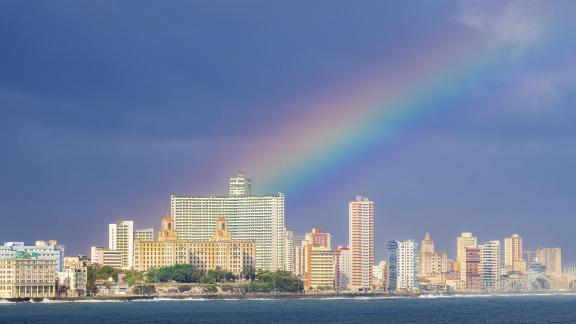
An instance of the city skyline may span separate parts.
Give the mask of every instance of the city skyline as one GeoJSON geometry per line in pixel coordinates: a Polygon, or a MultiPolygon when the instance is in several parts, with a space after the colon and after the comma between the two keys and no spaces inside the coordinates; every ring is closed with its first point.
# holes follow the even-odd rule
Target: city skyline
{"type": "Polygon", "coordinates": [[[249,2],[244,7],[225,0],[203,4],[177,1],[170,5],[127,1],[111,9],[104,4],[61,1],[34,5],[20,1],[1,3],[2,41],[10,46],[0,52],[0,60],[6,63],[0,78],[0,137],[2,148],[0,188],[1,241],[32,241],[50,236],[69,246],[71,254],[88,253],[91,244],[107,242],[105,225],[124,219],[134,220],[139,228],[157,227],[157,217],[169,212],[170,195],[226,194],[226,178],[243,168],[254,178],[254,194],[284,193],[286,227],[298,235],[317,225],[334,236],[333,246],[346,244],[348,217],[346,204],[358,194],[374,200],[375,260],[385,260],[388,240],[420,239],[424,232],[430,232],[438,248],[454,255],[454,238],[463,232],[473,232],[483,243],[520,233],[526,249],[535,250],[538,246],[561,247],[567,259],[576,259],[573,237],[575,201],[574,100],[576,40],[566,33],[576,27],[571,15],[575,2],[501,1],[444,1],[419,3],[416,11],[412,3],[371,1],[354,5],[338,2],[306,4],[306,11],[292,5],[249,2]]]}

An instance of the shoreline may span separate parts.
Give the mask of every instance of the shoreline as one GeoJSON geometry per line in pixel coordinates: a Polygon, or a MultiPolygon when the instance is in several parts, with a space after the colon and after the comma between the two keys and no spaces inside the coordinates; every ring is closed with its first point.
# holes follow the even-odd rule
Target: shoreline
{"type": "Polygon", "coordinates": [[[564,296],[576,295],[576,292],[563,291],[551,292],[520,292],[498,293],[455,293],[447,294],[437,293],[433,294],[419,293],[368,293],[364,294],[356,293],[325,293],[321,294],[303,293],[283,293],[279,294],[257,293],[244,295],[222,294],[210,294],[186,296],[180,295],[147,296],[135,295],[104,296],[84,297],[61,297],[39,298],[0,298],[0,301],[5,301],[11,303],[38,302],[36,303],[81,302],[125,302],[138,301],[189,300],[262,300],[309,299],[384,299],[388,298],[392,299],[401,298],[411,299],[424,298],[456,298],[479,297],[504,297],[537,296],[564,296]]]}

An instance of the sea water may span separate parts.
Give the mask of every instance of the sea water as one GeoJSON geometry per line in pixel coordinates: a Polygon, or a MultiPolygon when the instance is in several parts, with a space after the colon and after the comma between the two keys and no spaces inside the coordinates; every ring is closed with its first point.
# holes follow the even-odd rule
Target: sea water
{"type": "Polygon", "coordinates": [[[0,300],[0,323],[256,323],[468,323],[576,323],[576,295],[555,295],[493,296],[480,296],[427,297],[415,298],[358,298],[294,299],[210,300],[199,298],[193,298],[186,300],[173,300],[167,299],[132,301],[122,301],[38,302],[12,303],[0,300]]]}

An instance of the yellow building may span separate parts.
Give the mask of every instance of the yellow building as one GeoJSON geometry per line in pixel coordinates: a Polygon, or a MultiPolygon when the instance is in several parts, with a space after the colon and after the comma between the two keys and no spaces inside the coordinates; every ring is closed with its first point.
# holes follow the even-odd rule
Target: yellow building
{"type": "Polygon", "coordinates": [[[174,225],[171,215],[166,215],[162,220],[162,227],[157,241],[149,241],[135,240],[135,269],[140,271],[179,264],[192,264],[199,270],[204,271],[218,268],[238,274],[246,269],[255,268],[255,241],[243,240],[233,240],[228,229],[228,221],[222,216],[217,221],[216,228],[210,241],[179,240],[174,229],[174,225]]]}
{"type": "Polygon", "coordinates": [[[334,256],[330,248],[323,246],[318,246],[306,245],[306,252],[309,257],[307,259],[309,270],[306,275],[306,289],[332,289],[334,286],[334,256]]]}
{"type": "Polygon", "coordinates": [[[0,259],[0,298],[38,298],[55,297],[56,293],[55,284],[56,286],[57,259],[53,258],[39,256],[36,252],[18,251],[14,257],[10,258],[0,259]]]}

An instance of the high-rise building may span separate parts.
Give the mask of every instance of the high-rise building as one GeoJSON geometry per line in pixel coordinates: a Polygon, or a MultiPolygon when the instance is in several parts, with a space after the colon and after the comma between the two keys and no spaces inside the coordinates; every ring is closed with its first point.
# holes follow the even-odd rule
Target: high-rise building
{"type": "Polygon", "coordinates": [[[426,231],[424,238],[421,242],[421,248],[419,254],[419,277],[426,277],[434,274],[434,264],[433,260],[435,252],[434,241],[430,238],[430,234],[426,231]]]}
{"type": "Polygon", "coordinates": [[[477,247],[466,247],[464,256],[461,262],[461,279],[465,284],[465,289],[473,291],[479,291],[481,287],[482,280],[481,275],[481,249],[477,247]]]}
{"type": "Polygon", "coordinates": [[[482,289],[485,290],[492,291],[496,290],[499,286],[500,276],[500,241],[496,240],[492,240],[494,241],[489,241],[479,246],[480,252],[480,270],[482,282],[482,289]]]}
{"type": "Polygon", "coordinates": [[[558,247],[553,248],[539,247],[536,252],[536,256],[540,264],[544,265],[546,269],[546,273],[556,275],[562,275],[562,266],[561,249],[558,247]]]}
{"type": "Polygon", "coordinates": [[[360,290],[365,291],[370,290],[372,286],[372,266],[374,262],[374,203],[367,198],[358,196],[355,201],[349,202],[349,247],[351,255],[350,288],[356,291],[360,290]]]}
{"type": "Polygon", "coordinates": [[[134,258],[135,262],[135,269],[139,271],[147,271],[148,269],[169,266],[182,263],[191,264],[200,271],[205,271],[218,268],[240,275],[244,270],[254,269],[255,249],[254,241],[247,240],[236,240],[232,238],[226,218],[220,216],[215,225],[211,238],[207,240],[184,240],[178,239],[175,233],[172,218],[168,214],[162,218],[162,227],[158,241],[136,241],[134,258]]]}
{"type": "Polygon", "coordinates": [[[388,290],[393,291],[412,291],[419,288],[418,272],[419,266],[419,244],[410,239],[405,241],[390,241],[388,244],[389,257],[388,262],[388,290]]]}
{"type": "Polygon", "coordinates": [[[461,280],[465,281],[467,275],[466,262],[464,262],[466,255],[466,248],[476,248],[478,243],[477,242],[477,237],[474,237],[470,232],[466,232],[461,234],[457,239],[457,258],[458,266],[460,270],[461,280]]]}
{"type": "Polygon", "coordinates": [[[339,291],[345,291],[349,289],[350,267],[350,251],[348,247],[344,246],[338,246],[338,247],[334,254],[335,270],[335,288],[339,291]]]}
{"type": "Polygon", "coordinates": [[[256,244],[256,268],[266,270],[285,270],[285,241],[284,198],[283,194],[271,195],[252,195],[250,190],[251,186],[246,184],[251,183],[242,172],[231,180],[230,196],[185,196],[171,195],[171,214],[174,220],[174,226],[179,240],[209,240],[217,220],[221,216],[225,216],[229,223],[229,228],[232,238],[236,240],[253,240],[256,244]]]}
{"type": "Polygon", "coordinates": [[[307,242],[305,239],[305,235],[301,235],[295,234],[294,237],[294,269],[293,273],[298,276],[305,276],[305,252],[304,247],[307,242]]]}
{"type": "Polygon", "coordinates": [[[295,255],[294,236],[294,232],[292,231],[287,231],[289,230],[285,231],[286,235],[285,240],[285,249],[284,253],[285,257],[285,270],[290,272],[293,273],[295,272],[295,255]]]}
{"type": "Polygon", "coordinates": [[[138,229],[134,231],[133,239],[136,240],[154,240],[154,229],[152,228],[148,228],[150,229],[138,229]]]}
{"type": "Polygon", "coordinates": [[[303,250],[304,268],[306,287],[308,289],[315,289],[333,287],[334,275],[334,259],[331,247],[331,237],[330,233],[323,232],[317,227],[310,232],[305,234],[301,247],[303,250]]]}
{"type": "Polygon", "coordinates": [[[309,263],[305,284],[306,284],[306,289],[320,289],[318,290],[331,289],[334,287],[334,257],[331,249],[324,246],[315,246],[309,243],[306,248],[307,259],[309,263]]]}
{"type": "Polygon", "coordinates": [[[133,221],[120,221],[114,224],[109,224],[109,250],[116,250],[121,252],[122,260],[122,269],[131,269],[133,266],[134,242],[134,226],[133,221]]]}
{"type": "Polygon", "coordinates": [[[513,234],[512,236],[505,238],[504,243],[504,266],[507,271],[511,271],[522,272],[526,270],[526,263],[523,259],[523,242],[521,237],[517,234],[513,234]]]}
{"type": "Polygon", "coordinates": [[[241,171],[234,177],[230,178],[229,183],[229,196],[247,196],[252,194],[252,180],[246,177],[245,171],[241,171]]]}

